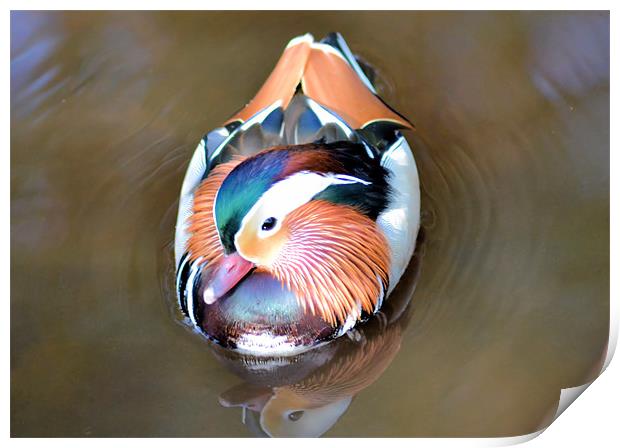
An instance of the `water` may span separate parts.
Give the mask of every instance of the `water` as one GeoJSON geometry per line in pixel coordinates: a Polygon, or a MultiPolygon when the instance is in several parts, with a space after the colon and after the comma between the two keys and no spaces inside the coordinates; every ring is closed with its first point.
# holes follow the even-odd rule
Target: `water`
{"type": "Polygon", "coordinates": [[[11,22],[11,431],[13,436],[248,436],[265,434],[257,410],[263,408],[263,423],[276,435],[291,429],[265,410],[267,399],[298,400],[301,389],[310,390],[332,420],[313,428],[327,436],[508,436],[531,432],[548,423],[556,410],[560,390],[594,379],[606,352],[609,315],[609,15],[605,13],[224,12],[212,13],[80,13],[13,12],[11,22]],[[220,124],[253,96],[290,38],[308,31],[319,37],[333,30],[341,31],[354,51],[379,70],[385,99],[416,124],[417,131],[409,135],[421,174],[424,239],[404,282],[403,307],[412,295],[410,306],[389,326],[375,321],[357,335],[359,340],[346,339],[310,358],[307,376],[286,373],[264,380],[260,366],[226,356],[186,329],[174,304],[172,242],[178,192],[190,155],[203,133],[220,124]],[[343,370],[368,365],[359,385],[338,376],[343,393],[329,392],[329,380],[343,370]]]}

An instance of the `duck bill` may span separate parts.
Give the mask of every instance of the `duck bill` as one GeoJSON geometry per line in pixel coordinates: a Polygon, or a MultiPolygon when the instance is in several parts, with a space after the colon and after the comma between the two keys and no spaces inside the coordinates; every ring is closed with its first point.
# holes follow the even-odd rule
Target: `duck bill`
{"type": "Polygon", "coordinates": [[[209,270],[205,279],[205,288],[203,292],[203,298],[206,304],[211,305],[230,291],[256,266],[253,263],[241,257],[237,252],[223,257],[218,263],[209,270]]]}

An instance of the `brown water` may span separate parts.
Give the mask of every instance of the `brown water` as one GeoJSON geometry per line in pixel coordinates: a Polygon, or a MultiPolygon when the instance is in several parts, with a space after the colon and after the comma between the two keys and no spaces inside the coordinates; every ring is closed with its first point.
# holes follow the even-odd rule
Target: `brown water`
{"type": "Polygon", "coordinates": [[[250,436],[258,433],[256,412],[227,406],[261,407],[267,398],[306,388],[321,394],[334,371],[363,366],[365,383],[349,387],[343,395],[355,397],[325,436],[507,436],[531,432],[548,423],[556,408],[561,389],[594,379],[607,347],[609,311],[609,13],[321,13],[34,13],[11,14],[11,431],[14,436],[250,436]],[[185,168],[202,134],[218,125],[253,96],[290,38],[308,31],[319,37],[332,30],[340,31],[353,49],[380,71],[384,98],[417,125],[417,132],[409,135],[421,174],[425,238],[405,286],[416,290],[408,310],[386,329],[375,322],[360,333],[361,341],[346,340],[315,356],[322,370],[256,385],[235,371],[244,361],[231,360],[182,326],[174,303],[172,241],[177,198],[185,168]]]}

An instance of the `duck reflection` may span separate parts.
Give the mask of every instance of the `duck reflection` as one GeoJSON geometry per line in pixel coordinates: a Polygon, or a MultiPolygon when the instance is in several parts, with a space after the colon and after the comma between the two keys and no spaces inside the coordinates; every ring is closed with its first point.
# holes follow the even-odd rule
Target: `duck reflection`
{"type": "Polygon", "coordinates": [[[219,399],[221,406],[241,408],[243,423],[256,435],[274,437],[309,437],[320,436],[330,429],[347,410],[355,396],[375,382],[388,368],[400,349],[403,335],[410,319],[409,305],[418,278],[420,254],[418,250],[412,260],[401,282],[379,313],[367,322],[332,342],[293,357],[259,357],[237,353],[212,345],[213,354],[224,366],[241,378],[243,382],[221,393],[219,399]]]}

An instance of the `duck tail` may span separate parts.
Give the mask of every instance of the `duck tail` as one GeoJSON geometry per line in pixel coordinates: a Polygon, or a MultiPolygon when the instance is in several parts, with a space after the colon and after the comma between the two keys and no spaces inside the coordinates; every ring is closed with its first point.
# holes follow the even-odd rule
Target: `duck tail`
{"type": "Polygon", "coordinates": [[[343,38],[339,33],[331,33],[317,43],[310,33],[296,37],[289,42],[272,72],[252,101],[232,117],[227,123],[246,121],[257,113],[277,102],[282,109],[286,108],[295,94],[299,90],[308,97],[337,114],[353,129],[363,129],[368,126],[383,123],[395,128],[413,129],[413,125],[379,98],[369,76],[362,68],[343,38]]]}
{"type": "Polygon", "coordinates": [[[374,72],[368,72],[363,69],[360,64],[357,57],[353,54],[341,34],[337,32],[331,32],[324,37],[320,42],[330,46],[339,51],[342,56],[348,63],[358,76],[360,79],[373,94],[377,95],[376,89],[374,85],[374,72]]]}
{"type": "Polygon", "coordinates": [[[311,44],[311,50],[304,71],[301,82],[303,91],[307,96],[336,113],[353,129],[363,129],[370,125],[381,123],[387,123],[396,128],[414,128],[410,122],[391,108],[378,97],[374,86],[352,53],[343,37],[338,33],[330,33],[322,41],[311,44]]]}
{"type": "Polygon", "coordinates": [[[294,38],[289,42],[268,78],[254,97],[247,105],[232,116],[225,124],[226,125],[236,122],[244,123],[256,114],[277,102],[279,107],[285,110],[294,95],[301,81],[311,50],[314,39],[312,35],[308,33],[294,38]]]}

